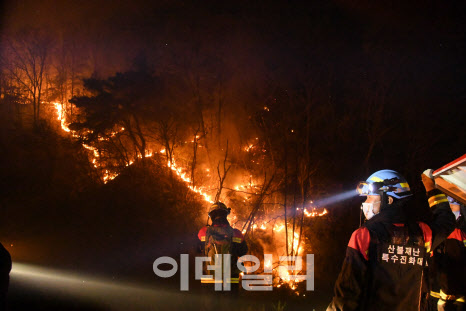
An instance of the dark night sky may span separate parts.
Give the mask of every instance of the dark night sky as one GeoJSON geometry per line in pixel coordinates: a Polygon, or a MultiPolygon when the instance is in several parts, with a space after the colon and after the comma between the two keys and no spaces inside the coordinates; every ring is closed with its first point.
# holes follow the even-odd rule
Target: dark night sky
{"type": "MultiPolygon", "coordinates": [[[[364,111],[368,99],[364,93],[377,92],[377,85],[382,81],[392,82],[389,109],[386,119],[396,121],[402,116],[410,120],[410,128],[396,130],[390,138],[393,145],[411,135],[437,135],[436,151],[448,146],[449,154],[432,158],[441,163],[464,152],[464,134],[460,126],[466,97],[465,86],[465,5],[465,1],[399,1],[387,3],[368,1],[314,1],[298,2],[276,1],[161,1],[146,3],[142,1],[6,1],[3,15],[5,30],[22,28],[30,26],[47,29],[58,38],[69,38],[75,41],[82,54],[83,63],[94,58],[94,65],[89,65],[89,75],[93,70],[104,76],[127,69],[136,55],[143,52],[158,71],[169,72],[189,61],[194,71],[200,69],[227,76],[232,87],[231,102],[249,102],[244,94],[264,93],[264,85],[280,85],[285,87],[306,81],[331,85],[331,97],[339,113],[346,114],[349,106],[364,111]],[[455,136],[460,131],[460,140],[455,136]]],[[[403,161],[399,155],[391,154],[384,157],[395,160],[385,165],[397,165],[403,161]]],[[[352,124],[350,130],[357,135],[363,135],[361,124],[352,124]]],[[[382,147],[378,152],[385,152],[382,147]]]]}
{"type": "MultiPolygon", "coordinates": [[[[232,84],[238,84],[232,98],[245,102],[243,95],[247,88],[258,90],[266,84],[286,85],[308,80],[332,82],[331,96],[342,113],[346,112],[344,103],[363,108],[366,102],[360,85],[393,80],[390,119],[402,114],[412,119],[412,125],[427,126],[425,119],[432,119],[432,126],[440,132],[454,124],[458,127],[465,100],[465,34],[465,1],[399,1],[387,3],[368,1],[314,1],[298,2],[276,1],[160,1],[148,3],[144,1],[6,1],[3,15],[5,30],[32,26],[47,29],[58,37],[72,38],[83,51],[94,51],[95,63],[91,69],[105,75],[127,69],[136,55],[143,52],[158,70],[170,71],[175,63],[179,66],[196,54],[198,58],[197,68],[210,68],[231,78],[232,84]]],[[[83,60],[91,59],[90,54],[82,55],[83,60]]],[[[461,148],[456,146],[452,154],[456,155],[461,148]]]]}
{"type": "Polygon", "coordinates": [[[356,66],[367,61],[366,55],[361,56],[361,50],[369,50],[369,56],[376,58],[388,52],[391,56],[389,68],[397,70],[396,62],[405,59],[417,74],[422,75],[427,63],[433,66],[430,70],[441,71],[456,66],[464,53],[464,22],[461,14],[464,10],[464,1],[451,1],[447,3],[436,1],[408,4],[404,0],[394,4],[381,3],[376,4],[371,1],[311,1],[289,3],[285,1],[158,1],[150,4],[143,1],[5,1],[4,22],[7,27],[24,27],[31,25],[53,29],[63,33],[69,32],[79,35],[84,45],[97,40],[102,48],[107,48],[107,53],[118,54],[123,57],[142,49],[155,53],[165,45],[176,45],[185,39],[193,45],[201,42],[235,55],[252,54],[252,60],[263,58],[273,63],[301,65],[316,58],[330,58],[339,65],[356,66]]]}

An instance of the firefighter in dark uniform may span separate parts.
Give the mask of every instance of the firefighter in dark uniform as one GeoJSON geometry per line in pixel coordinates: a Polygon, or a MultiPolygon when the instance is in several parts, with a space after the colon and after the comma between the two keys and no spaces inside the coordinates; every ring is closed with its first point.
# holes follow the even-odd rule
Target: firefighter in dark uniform
{"type": "Polygon", "coordinates": [[[230,277],[225,281],[230,283],[231,293],[237,294],[239,287],[239,279],[240,271],[237,267],[237,262],[239,257],[246,255],[248,248],[243,235],[240,230],[232,228],[228,222],[227,217],[230,213],[231,209],[226,207],[225,203],[217,202],[210,207],[208,215],[212,222],[211,226],[205,226],[199,231],[198,236],[200,243],[200,250],[203,255],[210,258],[212,261],[204,263],[204,273],[207,277],[202,278],[201,282],[205,284],[214,283],[223,283],[224,279],[216,280],[214,276],[214,271],[206,269],[206,265],[215,265],[215,255],[230,255],[230,277]]]}
{"type": "Polygon", "coordinates": [[[439,247],[435,250],[431,270],[432,289],[430,294],[431,310],[448,311],[462,311],[466,310],[465,298],[466,296],[466,233],[465,208],[453,198],[448,197],[450,207],[456,219],[456,228],[439,247]]]}
{"type": "Polygon", "coordinates": [[[364,225],[353,233],[347,248],[345,260],[335,286],[335,295],[327,310],[381,310],[400,311],[423,310],[426,306],[427,285],[423,284],[424,274],[427,259],[435,248],[450,234],[454,227],[454,218],[444,195],[439,193],[431,192],[430,195],[437,195],[431,206],[436,220],[429,224],[414,221],[408,217],[404,210],[409,208],[411,193],[408,183],[399,173],[391,170],[381,170],[371,175],[365,182],[361,182],[358,186],[359,193],[368,197],[361,207],[367,220],[364,225]]]}

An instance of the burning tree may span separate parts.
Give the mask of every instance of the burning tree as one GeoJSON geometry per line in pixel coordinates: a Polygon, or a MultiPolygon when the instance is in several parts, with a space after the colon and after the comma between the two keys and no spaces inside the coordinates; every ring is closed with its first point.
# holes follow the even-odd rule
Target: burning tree
{"type": "Polygon", "coordinates": [[[154,114],[155,108],[154,96],[159,86],[155,77],[147,71],[130,71],[123,73],[118,73],[114,76],[104,80],[94,78],[84,79],[84,88],[91,95],[74,97],[69,101],[76,106],[80,112],[74,122],[70,125],[70,129],[80,132],[86,144],[110,143],[126,164],[138,158],[144,158],[148,155],[147,150],[147,117],[154,114]],[[132,156],[134,151],[136,156],[132,156]]]}

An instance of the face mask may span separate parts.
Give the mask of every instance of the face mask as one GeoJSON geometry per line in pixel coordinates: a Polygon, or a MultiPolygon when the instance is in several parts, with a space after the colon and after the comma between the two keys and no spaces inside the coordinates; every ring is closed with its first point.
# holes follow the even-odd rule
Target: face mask
{"type": "Polygon", "coordinates": [[[374,204],[376,203],[380,203],[380,200],[379,202],[367,203],[362,203],[361,209],[362,209],[366,219],[368,220],[372,218],[375,215],[374,210],[374,204]]]}
{"type": "Polygon", "coordinates": [[[456,219],[458,219],[460,216],[460,211],[456,211],[458,212],[453,212],[453,214],[454,214],[456,219]]]}

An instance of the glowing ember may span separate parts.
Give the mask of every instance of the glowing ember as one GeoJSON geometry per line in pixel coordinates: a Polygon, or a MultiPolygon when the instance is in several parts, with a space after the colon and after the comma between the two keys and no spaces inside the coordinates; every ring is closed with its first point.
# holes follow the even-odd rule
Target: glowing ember
{"type": "Polygon", "coordinates": [[[306,209],[304,209],[304,212],[305,216],[310,217],[318,217],[323,216],[329,213],[328,212],[325,208],[324,208],[322,212],[317,212],[314,208],[312,212],[310,212],[306,209]]]}
{"type": "Polygon", "coordinates": [[[254,148],[254,145],[252,144],[247,145],[249,146],[244,147],[244,151],[249,152],[250,152],[250,150],[254,148]]]}
{"type": "Polygon", "coordinates": [[[278,232],[282,231],[285,227],[285,225],[279,225],[281,226],[275,225],[273,229],[274,231],[278,232]]]}

